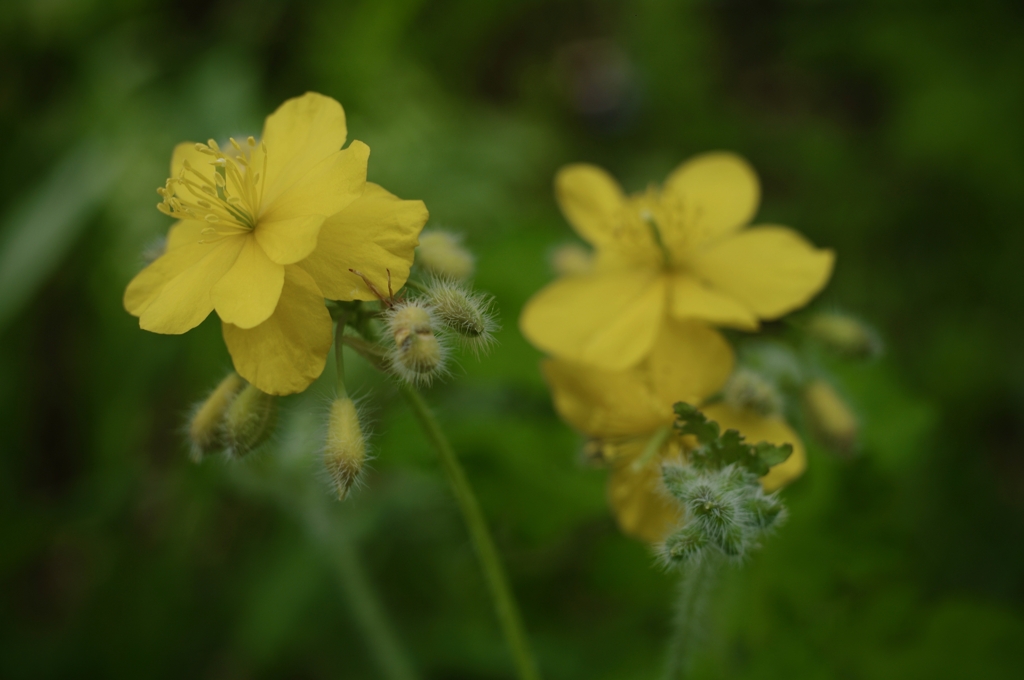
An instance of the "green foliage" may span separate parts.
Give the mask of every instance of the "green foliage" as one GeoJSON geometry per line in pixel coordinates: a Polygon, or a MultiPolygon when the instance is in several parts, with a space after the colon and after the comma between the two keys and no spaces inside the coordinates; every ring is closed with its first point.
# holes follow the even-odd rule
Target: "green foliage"
{"type": "Polygon", "coordinates": [[[708,420],[704,414],[695,407],[681,401],[673,406],[677,417],[675,427],[682,435],[695,435],[700,446],[689,454],[690,463],[700,470],[719,470],[727,466],[737,464],[758,478],[768,473],[770,467],[784,462],[792,454],[793,448],[790,444],[777,445],[766,442],[748,445],[738,431],[730,429],[721,434],[717,423],[708,420]]]}

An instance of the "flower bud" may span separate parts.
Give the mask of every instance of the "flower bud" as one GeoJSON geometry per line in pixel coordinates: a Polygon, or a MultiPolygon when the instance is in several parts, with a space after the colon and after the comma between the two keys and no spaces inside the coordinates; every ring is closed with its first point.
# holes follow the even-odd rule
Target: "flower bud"
{"type": "Polygon", "coordinates": [[[763,416],[777,415],[782,409],[782,398],[775,386],[758,373],[741,367],[733,373],[723,390],[724,399],[731,406],[742,411],[753,411],[763,416]]]}
{"type": "Polygon", "coordinates": [[[477,352],[485,350],[494,342],[493,333],[498,329],[492,310],[493,298],[479,293],[474,293],[465,285],[450,279],[436,279],[431,282],[426,296],[437,317],[448,329],[452,330],[460,341],[477,352]]]}
{"type": "Polygon", "coordinates": [[[362,470],[366,455],[364,438],[355,406],[352,400],[346,397],[336,399],[331,406],[328,425],[327,440],[323,456],[326,469],[339,500],[344,500],[352,486],[356,483],[362,470]]]}
{"type": "Polygon", "coordinates": [[[412,383],[423,382],[427,383],[444,372],[447,349],[434,332],[435,321],[432,308],[423,305],[415,301],[410,301],[396,306],[389,310],[385,318],[394,345],[389,355],[390,364],[400,378],[412,383]]]}
{"type": "Polygon", "coordinates": [[[592,251],[577,243],[569,243],[558,247],[551,253],[551,266],[555,273],[561,276],[579,275],[587,273],[592,269],[594,257],[592,251]]]}
{"type": "Polygon", "coordinates": [[[785,516],[785,508],[775,495],[767,495],[762,492],[757,492],[749,495],[745,500],[745,508],[750,521],[754,528],[763,531],[769,530],[781,523],[785,516]]]}
{"type": "Polygon", "coordinates": [[[857,418],[851,409],[831,385],[822,380],[813,380],[806,385],[803,395],[803,403],[806,416],[812,429],[824,443],[843,453],[850,453],[856,443],[859,430],[857,418]]]}
{"type": "Polygon", "coordinates": [[[461,237],[446,231],[428,231],[420,235],[415,261],[427,271],[436,275],[461,280],[469,278],[473,273],[475,263],[473,255],[461,243],[461,237]]]}
{"type": "Polygon", "coordinates": [[[223,447],[222,426],[225,414],[232,401],[245,384],[244,380],[235,372],[230,372],[195,410],[189,422],[188,435],[191,451],[191,457],[194,462],[199,462],[203,456],[223,447]]]}
{"type": "Polygon", "coordinates": [[[678,530],[669,536],[660,547],[659,552],[663,562],[670,566],[699,560],[707,543],[707,537],[696,523],[691,522],[684,525],[678,530]]]}
{"type": "Polygon", "coordinates": [[[853,317],[838,313],[822,313],[812,318],[805,329],[810,335],[838,353],[851,357],[864,358],[876,356],[881,353],[882,343],[876,331],[853,317]]]}
{"type": "Polygon", "coordinates": [[[225,414],[223,426],[225,442],[231,455],[237,458],[245,455],[267,440],[276,424],[277,408],[276,397],[265,393],[249,383],[233,399],[225,414]]]}

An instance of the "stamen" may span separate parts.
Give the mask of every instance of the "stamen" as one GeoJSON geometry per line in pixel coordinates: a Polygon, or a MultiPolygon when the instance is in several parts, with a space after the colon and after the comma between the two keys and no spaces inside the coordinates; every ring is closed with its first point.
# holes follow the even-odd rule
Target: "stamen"
{"type": "MultiPolygon", "coordinates": [[[[251,153],[256,147],[256,139],[250,136],[246,140],[246,148],[234,138],[228,139],[237,154],[225,155],[214,139],[205,144],[194,144],[197,151],[213,157],[206,168],[199,170],[190,160],[185,160],[177,177],[170,178],[157,192],[165,200],[157,206],[161,212],[172,217],[201,220],[219,227],[204,230],[204,234],[217,238],[245,233],[255,228],[262,195],[262,187],[257,188],[261,175],[250,171],[251,153]]],[[[261,145],[264,152],[264,171],[266,163],[265,145],[261,145]]]]}

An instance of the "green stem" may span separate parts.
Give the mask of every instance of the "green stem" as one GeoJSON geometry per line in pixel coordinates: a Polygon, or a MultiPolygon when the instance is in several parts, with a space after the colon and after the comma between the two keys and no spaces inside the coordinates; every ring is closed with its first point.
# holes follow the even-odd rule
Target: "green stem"
{"type": "Polygon", "coordinates": [[[361,625],[373,655],[385,677],[391,680],[415,680],[416,676],[393,632],[378,601],[356,552],[355,543],[346,537],[343,541],[339,541],[332,550],[332,559],[337,570],[340,584],[347,596],[354,617],[361,625]]]}
{"type": "Polygon", "coordinates": [[[689,675],[693,652],[701,634],[706,630],[705,617],[709,597],[714,585],[715,578],[721,566],[721,559],[715,556],[707,555],[697,563],[688,566],[680,582],[676,605],[673,637],[670,644],[668,664],[665,676],[666,680],[681,680],[689,675]]]}
{"type": "Polygon", "coordinates": [[[502,629],[513,656],[520,680],[539,680],[539,674],[532,655],[518,609],[485,519],[463,469],[436,419],[421,395],[411,385],[401,384],[399,388],[428,439],[437,452],[463,516],[493,600],[502,629]]]}
{"type": "Polygon", "coordinates": [[[344,335],[347,319],[347,312],[341,312],[337,317],[334,342],[336,365],[336,384],[337,398],[343,398],[347,397],[347,392],[344,379],[344,360],[343,356],[344,340],[344,335]]]}

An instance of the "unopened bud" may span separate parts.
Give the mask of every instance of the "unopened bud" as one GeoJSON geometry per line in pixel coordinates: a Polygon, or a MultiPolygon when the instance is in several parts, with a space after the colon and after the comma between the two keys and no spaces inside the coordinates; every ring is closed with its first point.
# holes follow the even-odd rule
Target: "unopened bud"
{"type": "Polygon", "coordinates": [[[189,423],[188,434],[191,451],[191,457],[194,462],[199,462],[203,456],[211,453],[223,447],[222,426],[225,414],[236,395],[245,383],[237,373],[231,371],[218,385],[214,390],[195,410],[189,423]]]}
{"type": "Polygon", "coordinates": [[[478,352],[486,350],[494,341],[493,334],[498,328],[492,311],[493,298],[483,294],[473,292],[467,286],[452,279],[435,279],[429,286],[426,297],[438,318],[446,327],[454,332],[456,337],[467,346],[478,352]]]}
{"type": "Polygon", "coordinates": [[[838,313],[822,313],[812,318],[807,326],[807,333],[838,353],[851,357],[864,358],[876,356],[881,353],[882,344],[877,332],[862,322],[850,316],[838,313]]]}
{"type": "Polygon", "coordinates": [[[224,432],[225,442],[232,456],[241,458],[267,440],[276,424],[277,406],[276,397],[263,392],[248,383],[238,394],[228,408],[224,418],[224,432]]]}
{"type": "Polygon", "coordinates": [[[707,538],[705,534],[696,523],[690,522],[669,536],[661,546],[659,552],[662,559],[667,565],[678,565],[682,563],[696,561],[700,558],[707,543],[707,538]]]}
{"type": "Polygon", "coordinates": [[[830,384],[822,380],[813,380],[806,385],[803,395],[803,402],[807,418],[812,429],[824,443],[843,453],[850,453],[856,444],[859,428],[857,418],[849,406],[830,384]]]}
{"type": "Polygon", "coordinates": [[[764,531],[774,528],[782,521],[785,515],[785,509],[781,502],[774,496],[761,493],[752,493],[745,501],[745,506],[751,522],[757,529],[764,531]]]}
{"type": "Polygon", "coordinates": [[[694,486],[701,477],[692,465],[666,464],[662,466],[662,477],[665,489],[674,497],[684,503],[692,495],[694,486]]]}
{"type": "Polygon", "coordinates": [[[469,278],[473,273],[475,263],[473,255],[461,243],[461,238],[454,234],[443,231],[428,231],[420,235],[415,261],[427,271],[438,276],[449,277],[460,280],[469,278]]]}
{"type": "Polygon", "coordinates": [[[332,403],[329,418],[326,446],[324,452],[324,464],[339,500],[344,500],[361,473],[365,459],[365,441],[355,406],[352,400],[346,397],[337,399],[332,403]]]}
{"type": "Polygon", "coordinates": [[[551,266],[555,273],[561,276],[566,276],[584,274],[591,271],[594,257],[592,251],[579,244],[569,243],[558,247],[551,253],[551,266]]]}
{"type": "Polygon", "coordinates": [[[435,322],[431,309],[413,301],[398,305],[391,309],[385,317],[394,345],[389,355],[391,366],[402,379],[412,383],[421,382],[429,383],[433,379],[444,372],[447,349],[434,332],[435,322]]]}
{"type": "Polygon", "coordinates": [[[764,416],[776,415],[782,411],[782,398],[775,386],[758,373],[741,367],[733,373],[723,390],[724,399],[731,406],[742,411],[752,411],[764,416]]]}

